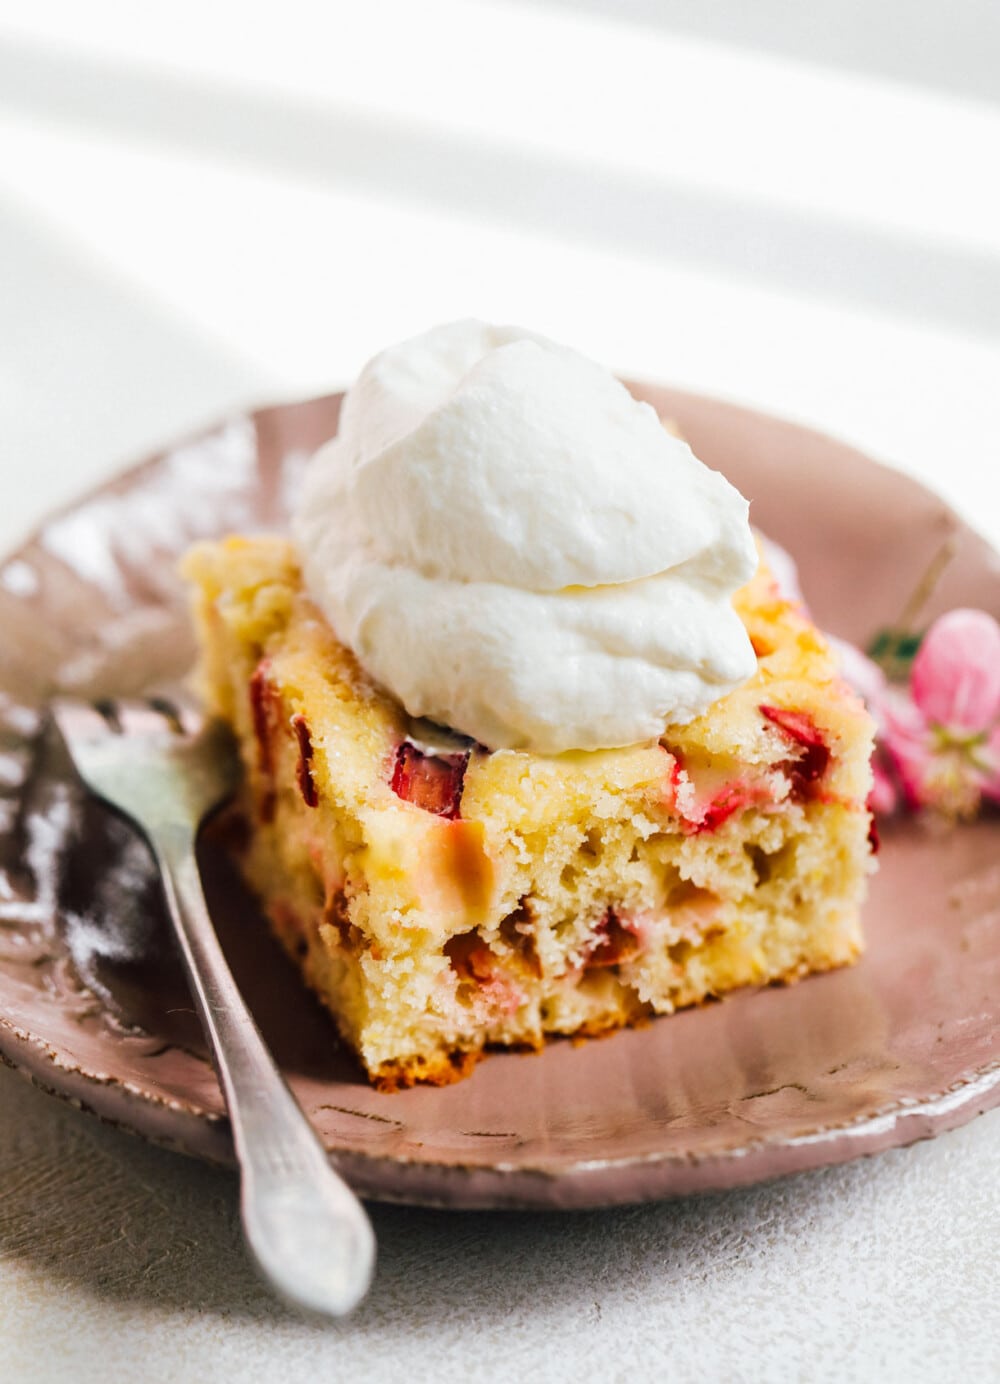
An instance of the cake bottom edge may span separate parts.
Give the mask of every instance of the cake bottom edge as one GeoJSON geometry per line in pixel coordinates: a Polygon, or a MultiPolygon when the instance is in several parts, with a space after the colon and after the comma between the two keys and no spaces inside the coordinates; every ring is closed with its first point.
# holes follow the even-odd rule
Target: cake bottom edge
{"type": "MultiPolygon", "coordinates": [[[[742,991],[791,986],[802,980],[855,964],[864,951],[858,911],[843,919],[837,935],[819,944],[807,936],[793,962],[771,970],[758,956],[745,958],[744,971],[728,983],[680,990],[671,997],[668,1007],[658,1007],[654,1000],[643,999],[609,971],[600,977],[602,984],[587,989],[585,1007],[553,1014],[551,1027],[493,1024],[476,1034],[465,1032],[454,1042],[443,1036],[428,1034],[422,1047],[381,1059],[366,1055],[357,1025],[351,1028],[344,1005],[338,1005],[337,996],[343,994],[342,970],[331,952],[318,918],[305,919],[281,902],[264,903],[272,932],[332,1020],[342,1046],[352,1054],[369,1083],[380,1092],[393,1093],[421,1085],[444,1087],[466,1079],[482,1059],[500,1051],[540,1054],[551,1042],[562,1040],[581,1045],[662,1020],[679,1011],[704,1007],[742,991]]],[[[577,988],[574,1000],[584,994],[577,988]]]]}

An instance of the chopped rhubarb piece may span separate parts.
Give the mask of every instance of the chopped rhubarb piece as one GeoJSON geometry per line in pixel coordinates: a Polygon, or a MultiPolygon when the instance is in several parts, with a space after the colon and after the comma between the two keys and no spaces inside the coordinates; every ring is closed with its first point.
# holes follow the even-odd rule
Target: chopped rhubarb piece
{"type": "Polygon", "coordinates": [[[668,807],[675,809],[679,809],[679,792],[685,780],[683,764],[678,751],[668,752],[671,759],[668,777],[666,783],[665,800],[668,807]]]}
{"type": "Polygon", "coordinates": [[[763,716],[777,726],[789,737],[805,747],[809,748],[826,745],[812,718],[806,712],[761,704],[759,710],[763,716]]]}
{"type": "Polygon", "coordinates": [[[736,782],[727,785],[709,801],[701,817],[695,824],[696,833],[718,830],[733,814],[758,801],[759,793],[746,784],[736,782]]]}
{"type": "Polygon", "coordinates": [[[825,774],[830,760],[830,750],[811,717],[804,712],[761,704],[759,708],[762,715],[773,724],[789,739],[802,748],[802,753],[785,765],[785,770],[792,782],[792,795],[799,798],[808,796],[813,787],[825,774]]]}
{"type": "Polygon", "coordinates": [[[684,831],[691,835],[715,831],[737,812],[745,808],[768,800],[768,796],[761,785],[739,777],[720,782],[714,774],[710,775],[710,787],[699,774],[700,782],[693,781],[684,767],[678,752],[673,750],[674,760],[671,777],[669,804],[680,816],[684,831]]]}
{"type": "Polygon", "coordinates": [[[295,714],[291,723],[297,737],[299,753],[296,769],[296,778],[301,795],[306,805],[313,808],[318,805],[319,797],[312,771],[311,764],[313,756],[313,748],[308,723],[303,715],[295,714]]]}
{"type": "Polygon", "coordinates": [[[472,1002],[484,1018],[500,1014],[513,1015],[525,1000],[525,993],[522,987],[498,961],[497,957],[476,930],[450,938],[445,944],[444,951],[460,983],[474,988],[472,1002]]]}
{"type": "Polygon", "coordinates": [[[487,982],[493,977],[495,957],[492,951],[477,931],[457,935],[449,939],[444,948],[452,967],[461,979],[473,981],[482,984],[487,982]]]}
{"type": "Polygon", "coordinates": [[[262,658],[250,678],[249,689],[252,722],[258,749],[258,766],[262,774],[271,774],[273,770],[273,760],[271,744],[271,729],[277,694],[270,677],[271,665],[268,659],[262,658]]]}
{"type": "Polygon", "coordinates": [[[428,811],[452,820],[458,819],[464,777],[469,759],[469,752],[440,756],[426,755],[410,742],[405,741],[398,747],[390,787],[398,797],[428,811]]]}
{"type": "Polygon", "coordinates": [[[584,969],[613,966],[634,956],[639,947],[638,937],[625,920],[619,918],[614,909],[609,907],[599,922],[591,947],[583,963],[584,969]]]}
{"type": "Polygon", "coordinates": [[[276,794],[273,782],[274,767],[273,734],[277,722],[280,705],[280,696],[271,678],[271,666],[268,659],[264,658],[258,664],[249,680],[249,694],[251,717],[257,748],[258,769],[264,782],[257,792],[257,809],[261,821],[267,823],[273,820],[276,804],[276,794]]]}

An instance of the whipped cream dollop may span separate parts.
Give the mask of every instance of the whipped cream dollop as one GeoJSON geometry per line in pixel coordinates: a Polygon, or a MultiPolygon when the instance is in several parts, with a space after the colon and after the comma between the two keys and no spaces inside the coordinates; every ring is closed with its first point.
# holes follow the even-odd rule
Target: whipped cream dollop
{"type": "Polygon", "coordinates": [[[460,320],[388,349],[371,359],[344,400],[338,435],[311,459],[293,517],[293,533],[309,594],[367,672],[398,699],[410,715],[440,722],[492,748],[522,748],[545,754],[621,746],[658,738],[666,726],[691,720],[755,672],[756,658],[730,598],[758,566],[746,500],[719,474],[707,468],[607,371],[575,351],[516,328],[460,320]]]}

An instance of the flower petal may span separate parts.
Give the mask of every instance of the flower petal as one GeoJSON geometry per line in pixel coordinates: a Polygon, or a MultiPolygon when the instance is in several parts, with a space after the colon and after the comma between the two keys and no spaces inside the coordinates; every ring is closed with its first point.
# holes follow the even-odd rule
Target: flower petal
{"type": "Polygon", "coordinates": [[[921,643],[911,672],[911,688],[914,701],[929,721],[952,729],[975,732],[987,730],[1000,715],[1000,625],[983,610],[959,609],[947,613],[934,622],[921,643]]]}
{"type": "Polygon", "coordinates": [[[916,741],[930,746],[931,736],[927,720],[922,711],[907,693],[895,687],[888,686],[882,697],[881,704],[884,720],[884,739],[889,744],[900,738],[916,741]]]}
{"type": "Polygon", "coordinates": [[[933,754],[930,733],[922,713],[906,693],[889,688],[883,699],[882,706],[883,717],[879,732],[880,742],[899,780],[907,807],[915,809],[923,805],[925,797],[924,785],[929,773],[933,754]]]}
{"type": "Polygon", "coordinates": [[[876,757],[872,764],[873,774],[873,784],[868,800],[868,805],[870,810],[880,815],[891,815],[897,807],[897,794],[895,786],[887,770],[876,757]]]}

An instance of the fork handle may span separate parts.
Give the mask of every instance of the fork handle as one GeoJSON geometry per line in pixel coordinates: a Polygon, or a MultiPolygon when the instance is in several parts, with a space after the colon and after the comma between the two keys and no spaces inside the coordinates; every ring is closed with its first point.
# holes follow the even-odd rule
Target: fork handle
{"type": "Polygon", "coordinates": [[[332,1167],[326,1153],[280,1073],[234,981],[208,913],[190,834],[166,827],[151,840],[164,881],[167,906],[175,926],[194,999],[208,1038],[228,1112],[241,1175],[241,1212],[246,1239],[263,1276],[291,1304],[330,1316],[348,1313],[366,1293],[374,1268],[375,1240],[371,1225],[358,1199],[332,1167]]]}

